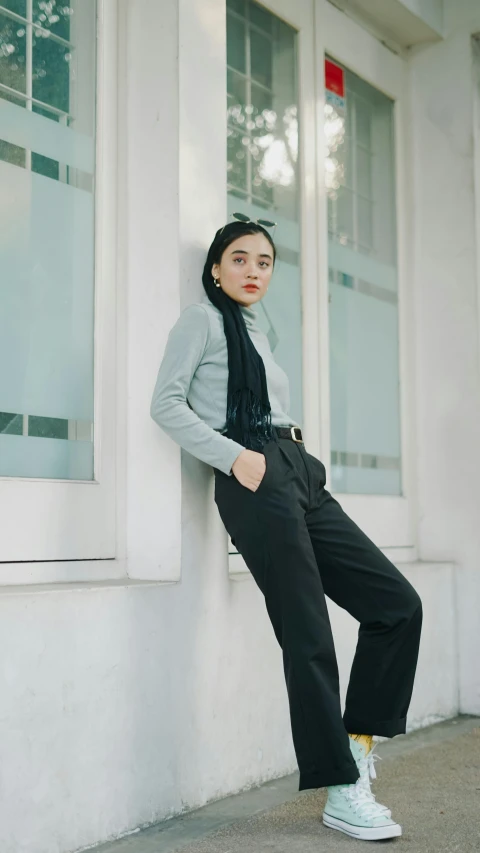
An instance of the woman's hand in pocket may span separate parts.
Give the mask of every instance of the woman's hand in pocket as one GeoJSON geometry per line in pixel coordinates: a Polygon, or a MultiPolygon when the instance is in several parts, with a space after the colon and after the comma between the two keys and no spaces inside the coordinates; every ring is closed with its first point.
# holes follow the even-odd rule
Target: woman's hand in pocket
{"type": "Polygon", "coordinates": [[[266,472],[266,462],[265,455],[256,451],[244,449],[237,458],[232,466],[232,473],[243,486],[254,492],[257,490],[266,472]]]}

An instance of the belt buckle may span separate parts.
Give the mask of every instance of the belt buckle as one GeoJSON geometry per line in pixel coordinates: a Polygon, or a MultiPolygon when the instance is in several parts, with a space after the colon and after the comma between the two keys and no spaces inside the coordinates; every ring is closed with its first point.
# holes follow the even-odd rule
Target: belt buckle
{"type": "Polygon", "coordinates": [[[292,440],[298,443],[303,443],[303,439],[297,439],[295,436],[294,431],[297,429],[301,430],[300,429],[299,427],[291,426],[290,430],[291,432],[291,436],[292,440]]]}

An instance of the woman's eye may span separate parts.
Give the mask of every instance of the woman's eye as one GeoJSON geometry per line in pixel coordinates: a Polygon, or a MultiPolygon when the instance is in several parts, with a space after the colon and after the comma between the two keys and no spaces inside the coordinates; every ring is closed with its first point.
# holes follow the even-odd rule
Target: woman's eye
{"type": "MultiPolygon", "coordinates": [[[[240,257],[234,258],[234,263],[238,261],[244,261],[244,258],[240,257]]],[[[264,261],[263,261],[259,263],[265,267],[269,267],[269,263],[264,261]]]]}

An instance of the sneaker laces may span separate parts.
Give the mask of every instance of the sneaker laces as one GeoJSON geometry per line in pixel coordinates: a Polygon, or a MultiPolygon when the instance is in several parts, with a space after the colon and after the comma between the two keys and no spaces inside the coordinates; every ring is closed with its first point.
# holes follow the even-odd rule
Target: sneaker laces
{"type": "Polygon", "coordinates": [[[340,793],[344,794],[351,802],[353,809],[359,816],[367,819],[374,818],[385,818],[384,807],[376,803],[375,796],[370,791],[365,789],[360,780],[356,782],[340,789],[340,793]]]}
{"type": "Polygon", "coordinates": [[[374,764],[376,760],[382,760],[380,756],[371,750],[366,756],[358,760],[357,765],[363,781],[368,787],[370,790],[370,783],[369,778],[376,780],[377,776],[374,764]]]}
{"type": "Polygon", "coordinates": [[[386,813],[390,810],[388,808],[380,803],[376,803],[376,796],[371,790],[370,783],[370,779],[376,779],[375,760],[382,760],[380,756],[373,751],[373,748],[367,755],[357,761],[357,766],[359,770],[360,776],[356,783],[358,787],[362,788],[370,800],[386,813]]]}

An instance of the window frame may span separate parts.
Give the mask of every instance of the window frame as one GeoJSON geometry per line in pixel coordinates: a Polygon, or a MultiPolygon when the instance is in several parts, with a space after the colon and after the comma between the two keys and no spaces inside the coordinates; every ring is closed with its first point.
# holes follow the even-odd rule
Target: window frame
{"type": "Polygon", "coordinates": [[[117,540],[117,443],[116,344],[117,166],[117,63],[118,25],[117,4],[111,0],[97,0],[96,133],[95,146],[96,162],[94,192],[95,201],[94,380],[94,479],[87,481],[10,477],[0,477],[0,507],[5,533],[0,554],[0,585],[115,579],[126,577],[125,546],[117,540]]]}

